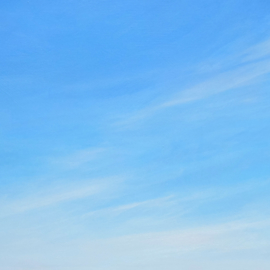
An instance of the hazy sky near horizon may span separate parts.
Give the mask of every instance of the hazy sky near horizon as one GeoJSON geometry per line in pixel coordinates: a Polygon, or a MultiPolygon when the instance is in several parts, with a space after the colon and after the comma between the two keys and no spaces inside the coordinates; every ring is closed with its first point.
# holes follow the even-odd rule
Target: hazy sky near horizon
{"type": "Polygon", "coordinates": [[[270,2],[266,0],[170,0],[166,1],[102,0],[70,0],[40,1],[3,0],[0,4],[0,165],[0,270],[197,270],[269,270],[270,264],[270,88],[270,2]]]}

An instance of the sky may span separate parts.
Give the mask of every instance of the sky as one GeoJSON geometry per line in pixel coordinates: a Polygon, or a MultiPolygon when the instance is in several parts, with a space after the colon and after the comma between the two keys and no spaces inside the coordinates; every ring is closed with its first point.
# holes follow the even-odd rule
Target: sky
{"type": "Polygon", "coordinates": [[[270,90],[270,2],[266,0],[151,0],[145,1],[125,0],[38,0],[3,0],[0,4],[0,207],[0,270],[228,270],[268,270],[270,266],[270,90]]]}

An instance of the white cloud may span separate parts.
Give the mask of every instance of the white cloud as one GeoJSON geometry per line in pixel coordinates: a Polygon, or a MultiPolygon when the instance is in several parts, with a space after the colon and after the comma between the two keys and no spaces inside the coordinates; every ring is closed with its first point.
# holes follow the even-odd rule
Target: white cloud
{"type": "Polygon", "coordinates": [[[6,199],[2,204],[0,216],[4,216],[11,215],[45,207],[54,206],[61,203],[73,201],[80,199],[85,198],[99,194],[103,192],[108,189],[109,184],[107,184],[109,179],[91,179],[87,185],[87,183],[81,184],[76,183],[74,184],[67,184],[64,186],[51,186],[49,189],[47,186],[46,190],[37,189],[39,190],[34,190],[29,194],[22,198],[18,199],[6,199]]]}
{"type": "MultiPolygon", "coordinates": [[[[257,44],[238,54],[233,57],[234,61],[232,63],[232,58],[228,56],[228,61],[224,60],[223,64],[218,66],[218,70],[214,72],[212,77],[192,87],[178,91],[175,95],[167,100],[155,105],[147,107],[124,119],[117,122],[117,126],[128,126],[150,117],[163,110],[184,104],[187,104],[195,101],[202,100],[214,95],[227,91],[250,85],[261,79],[262,77],[270,72],[270,59],[268,58],[270,55],[270,39],[261,43],[257,44]],[[223,67],[230,71],[221,71],[223,67]],[[219,70],[218,74],[215,73],[219,70]]],[[[180,83],[178,86],[174,86],[175,89],[181,89],[180,83]]]]}
{"type": "Polygon", "coordinates": [[[259,63],[258,63],[239,68],[236,70],[223,73],[211,79],[193,87],[182,91],[174,98],[161,104],[157,109],[161,109],[175,106],[194,101],[206,98],[215,94],[230,90],[251,84],[255,80],[259,77],[266,74],[270,72],[270,61],[264,61],[259,63]]]}
{"type": "Polygon", "coordinates": [[[62,157],[57,158],[53,158],[50,160],[52,164],[59,166],[63,168],[71,169],[75,169],[87,164],[93,161],[101,156],[106,150],[105,148],[92,148],[88,149],[85,149],[77,151],[69,155],[62,157]]]}
{"type": "Polygon", "coordinates": [[[254,61],[264,59],[270,57],[270,39],[268,39],[253,46],[244,51],[241,56],[243,57],[242,60],[243,62],[254,61]]]}
{"type": "Polygon", "coordinates": [[[158,198],[143,201],[130,203],[129,204],[125,204],[114,207],[105,208],[90,212],[84,215],[84,217],[89,217],[103,215],[107,216],[108,215],[117,215],[131,210],[138,209],[142,210],[143,209],[150,209],[162,207],[166,207],[170,206],[175,203],[174,196],[172,195],[170,196],[169,196],[158,198]]]}

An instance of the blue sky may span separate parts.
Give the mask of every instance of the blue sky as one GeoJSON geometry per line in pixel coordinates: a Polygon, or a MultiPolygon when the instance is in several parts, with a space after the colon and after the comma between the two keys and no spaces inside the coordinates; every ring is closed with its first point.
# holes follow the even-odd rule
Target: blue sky
{"type": "Polygon", "coordinates": [[[153,1],[115,0],[89,1],[82,0],[30,1],[9,0],[0,2],[0,39],[1,43],[0,82],[0,269],[5,270],[108,270],[153,270],[206,270],[268,270],[270,266],[270,214],[269,210],[270,174],[270,91],[270,2],[265,0],[225,1],[214,0],[153,1]]]}

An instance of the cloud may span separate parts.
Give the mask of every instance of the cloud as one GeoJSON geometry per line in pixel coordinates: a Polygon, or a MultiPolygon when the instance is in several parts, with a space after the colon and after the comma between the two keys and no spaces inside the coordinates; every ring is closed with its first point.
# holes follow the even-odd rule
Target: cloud
{"type": "MultiPolygon", "coordinates": [[[[183,218],[185,215],[197,212],[202,207],[206,207],[211,204],[219,203],[225,200],[231,199],[235,199],[240,196],[243,196],[253,191],[264,189],[269,186],[269,180],[265,181],[251,181],[240,184],[218,187],[206,188],[182,193],[178,191],[167,196],[155,198],[147,200],[131,202],[126,204],[122,204],[111,207],[100,208],[91,212],[85,213],[82,217],[87,219],[104,218],[109,220],[118,216],[122,216],[121,222],[124,222],[121,226],[125,227],[127,222],[132,226],[136,222],[140,228],[144,229],[150,224],[158,224],[161,220],[164,227],[172,225],[172,220],[176,221],[183,218]]],[[[246,209],[247,213],[249,212],[248,206],[246,209]]]]}
{"type": "Polygon", "coordinates": [[[133,210],[139,210],[143,212],[145,212],[143,210],[163,207],[163,208],[175,203],[173,194],[165,197],[157,198],[143,201],[135,202],[127,204],[119,205],[118,206],[105,208],[90,212],[85,214],[84,217],[88,217],[104,215],[104,216],[113,215],[117,215],[133,210]]]}
{"type": "Polygon", "coordinates": [[[226,91],[238,88],[244,86],[248,85],[253,82],[257,78],[270,72],[270,61],[265,61],[259,63],[253,64],[246,67],[241,67],[236,70],[223,73],[209,80],[197,85],[196,86],[182,91],[174,98],[161,104],[157,109],[161,109],[175,106],[206,98],[213,95],[226,91]]]}
{"type": "MultiPolygon", "coordinates": [[[[180,219],[177,229],[170,230],[166,229],[153,231],[154,223],[150,225],[151,231],[136,233],[131,231],[127,233],[120,230],[118,236],[101,236],[94,231],[89,234],[84,232],[80,237],[64,239],[53,233],[41,230],[41,236],[29,239],[28,235],[18,242],[14,237],[9,241],[8,248],[4,241],[0,246],[0,253],[4,254],[3,265],[11,266],[15,269],[31,269],[31,265],[36,269],[45,270],[49,268],[55,270],[92,269],[115,270],[134,269],[157,269],[162,270],[169,269],[176,270],[182,267],[186,269],[199,270],[207,269],[211,270],[218,269],[225,269],[229,262],[232,270],[245,269],[251,270],[258,269],[268,270],[264,266],[264,262],[260,260],[264,253],[270,248],[267,233],[270,223],[269,217],[257,219],[249,214],[248,217],[236,218],[231,217],[225,222],[204,221],[203,225],[195,224],[191,226],[182,224],[180,219]],[[257,262],[257,268],[246,262],[248,258],[257,262]],[[239,260],[236,264],[235,256],[239,260]],[[244,255],[244,259],[240,256],[244,255]]],[[[138,210],[141,216],[145,209],[151,210],[146,214],[151,216],[153,209],[166,208],[170,210],[174,208],[181,212],[179,204],[192,205],[231,196],[248,189],[254,189],[255,182],[226,189],[222,188],[208,191],[203,191],[186,196],[172,195],[154,199],[124,204],[99,210],[88,214],[89,220],[86,224],[90,226],[98,215],[109,215],[125,213],[129,211],[138,210]]],[[[68,192],[59,193],[57,198],[48,200],[51,206],[67,200],[79,199],[86,195],[81,187],[72,193],[70,188],[68,192]]],[[[136,222],[133,213],[131,222],[124,225],[133,227],[132,222],[136,222]]],[[[115,226],[106,220],[101,220],[109,227],[115,226]]],[[[69,220],[65,220],[65,224],[62,229],[66,229],[69,220]]],[[[153,218],[153,222],[158,222],[158,219],[153,218]]]]}
{"type": "MultiPolygon", "coordinates": [[[[221,224],[197,227],[186,229],[161,232],[156,232],[137,234],[105,239],[103,240],[96,240],[95,242],[102,244],[114,245],[123,248],[123,254],[128,245],[131,248],[138,247],[137,252],[143,253],[144,251],[151,250],[157,253],[162,253],[167,251],[184,252],[192,251],[198,249],[218,249],[221,251],[231,251],[234,249],[238,250],[256,248],[255,242],[246,243],[249,241],[240,242],[230,247],[230,243],[226,243],[228,239],[232,242],[234,237],[238,238],[237,233],[241,238],[241,233],[245,234],[252,230],[256,231],[268,227],[270,223],[270,220],[252,221],[239,220],[221,224]]],[[[261,241],[256,245],[260,246],[265,241],[261,241]]]]}
{"type": "Polygon", "coordinates": [[[70,169],[76,169],[89,163],[100,157],[106,150],[105,148],[98,148],[92,149],[94,148],[88,148],[90,149],[85,149],[77,151],[69,155],[62,157],[54,158],[50,159],[50,162],[54,165],[61,166],[59,167],[70,169]]]}
{"type": "MultiPolygon", "coordinates": [[[[270,58],[269,60],[270,52],[270,40],[266,40],[247,49],[246,51],[239,53],[233,57],[234,61],[229,56],[227,62],[225,59],[223,64],[218,66],[218,70],[213,71],[212,77],[192,87],[178,91],[174,96],[158,104],[147,107],[122,120],[118,121],[115,125],[120,126],[128,126],[151,117],[159,112],[174,107],[205,99],[214,95],[227,91],[250,85],[261,79],[262,77],[270,72],[270,58]],[[221,71],[223,66],[227,71],[221,71]]],[[[174,86],[174,88],[181,88],[180,83],[179,86],[174,86]]]]}
{"type": "Polygon", "coordinates": [[[48,207],[54,206],[61,203],[74,201],[92,196],[105,192],[110,184],[105,184],[110,179],[92,179],[89,180],[90,184],[85,183],[83,184],[70,185],[66,184],[65,186],[55,186],[48,188],[47,186],[46,190],[36,190],[31,192],[31,194],[20,199],[6,200],[2,205],[0,216],[6,216],[15,214],[22,213],[32,210],[48,207]]]}
{"type": "Polygon", "coordinates": [[[256,61],[259,60],[265,59],[269,57],[270,57],[270,39],[269,39],[252,46],[242,53],[242,62],[256,61]]]}

